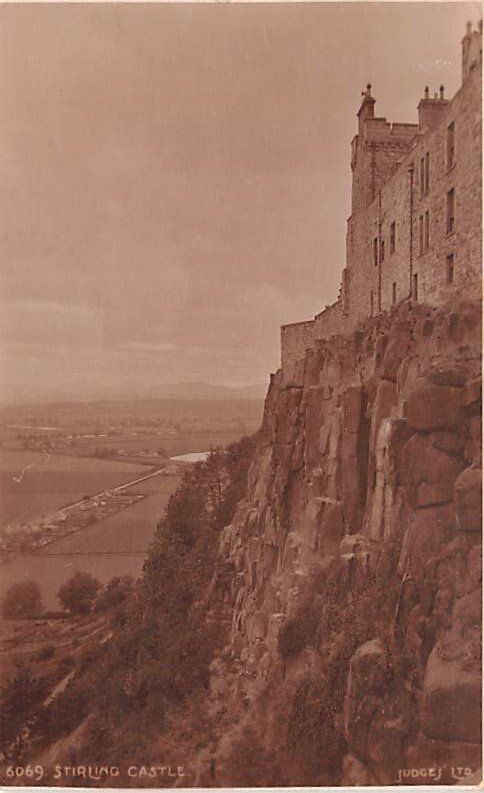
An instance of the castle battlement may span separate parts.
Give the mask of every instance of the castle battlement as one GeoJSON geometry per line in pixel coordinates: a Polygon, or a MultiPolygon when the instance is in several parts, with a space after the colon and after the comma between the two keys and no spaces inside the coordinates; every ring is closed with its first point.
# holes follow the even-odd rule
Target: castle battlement
{"type": "Polygon", "coordinates": [[[428,86],[418,104],[418,123],[390,122],[384,117],[375,116],[376,101],[370,84],[366,85],[358,112],[358,132],[352,140],[350,162],[352,177],[351,214],[347,222],[346,261],[338,300],[310,320],[282,326],[281,331],[281,360],[285,376],[291,378],[295,365],[316,342],[336,334],[350,333],[366,318],[383,312],[404,301],[441,305],[455,292],[470,294],[480,288],[482,227],[481,142],[482,113],[481,102],[482,24],[475,31],[469,23],[462,44],[462,84],[453,98],[446,98],[443,84],[431,96],[428,86]]]}

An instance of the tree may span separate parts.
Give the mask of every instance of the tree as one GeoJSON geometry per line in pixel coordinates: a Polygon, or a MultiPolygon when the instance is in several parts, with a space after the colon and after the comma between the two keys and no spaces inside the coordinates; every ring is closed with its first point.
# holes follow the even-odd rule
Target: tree
{"type": "MultiPolygon", "coordinates": [[[[212,596],[212,582],[216,573],[220,533],[231,520],[237,503],[244,496],[254,440],[245,439],[223,451],[212,451],[209,461],[187,467],[177,492],[172,495],[163,518],[160,522],[141,577],[134,585],[124,576],[112,580],[94,601],[93,608],[102,610],[108,604],[112,637],[95,656],[85,657],[80,670],[43,713],[43,734],[57,738],[70,732],[90,713],[93,718],[82,750],[95,760],[113,761],[112,733],[128,746],[132,745],[133,733],[140,737],[140,752],[160,731],[167,728],[175,705],[191,708],[190,701],[200,702],[209,685],[211,664],[215,654],[226,642],[227,623],[211,618],[215,600],[212,596]]],[[[202,717],[197,715],[194,723],[199,724],[202,717]]]]}
{"type": "Polygon", "coordinates": [[[90,574],[85,572],[77,572],[58,590],[58,598],[63,608],[68,611],[73,615],[82,615],[90,612],[94,601],[101,587],[101,583],[90,574]]]}
{"type": "Polygon", "coordinates": [[[40,615],[42,608],[42,600],[40,586],[32,580],[12,585],[8,590],[2,602],[2,614],[5,619],[28,619],[40,615]]]}
{"type": "Polygon", "coordinates": [[[16,662],[14,673],[11,679],[0,686],[0,748],[7,761],[15,762],[21,758],[24,739],[22,735],[22,728],[26,726],[29,719],[38,712],[42,701],[46,696],[48,683],[46,679],[42,680],[36,677],[31,667],[22,662],[16,662]]]}
{"type": "Polygon", "coordinates": [[[130,576],[114,576],[108,583],[97,599],[95,607],[95,611],[102,611],[119,606],[132,594],[134,585],[134,579],[130,576]]]}

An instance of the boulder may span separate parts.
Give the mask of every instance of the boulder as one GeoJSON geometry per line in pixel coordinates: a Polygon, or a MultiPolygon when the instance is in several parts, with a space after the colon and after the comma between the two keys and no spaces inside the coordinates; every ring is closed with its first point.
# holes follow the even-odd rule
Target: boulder
{"type": "Polygon", "coordinates": [[[457,600],[454,606],[453,615],[455,630],[460,632],[461,635],[465,633],[468,628],[477,628],[481,625],[482,617],[482,598],[480,588],[465,595],[457,600]]]}
{"type": "Polygon", "coordinates": [[[406,730],[403,717],[402,715],[391,718],[386,717],[384,713],[380,713],[376,718],[374,718],[369,726],[368,737],[368,756],[371,761],[379,766],[390,770],[389,781],[395,778],[395,774],[391,770],[396,764],[401,766],[403,742],[406,730]]]}
{"type": "Polygon", "coordinates": [[[464,450],[465,459],[470,463],[476,466],[481,466],[482,460],[482,423],[480,415],[468,417],[466,424],[467,426],[467,437],[464,450]]]}
{"type": "Polygon", "coordinates": [[[437,448],[450,454],[457,455],[461,455],[464,449],[465,443],[465,439],[460,435],[457,432],[444,430],[440,430],[430,434],[429,439],[432,444],[437,448]]]}
{"type": "Polygon", "coordinates": [[[465,385],[463,393],[463,405],[467,413],[471,413],[476,412],[480,413],[481,402],[482,398],[482,387],[481,378],[476,378],[465,385]]]}
{"type": "Polygon", "coordinates": [[[363,701],[370,696],[379,692],[383,683],[387,680],[389,674],[387,650],[381,639],[372,639],[359,646],[350,660],[348,678],[343,710],[345,736],[347,740],[355,740],[359,743],[366,743],[366,739],[362,741],[357,734],[363,731],[367,736],[368,728],[368,723],[362,723],[361,714],[363,701]]]}
{"type": "Polygon", "coordinates": [[[433,483],[424,482],[419,485],[417,489],[416,506],[420,508],[426,506],[444,504],[449,503],[453,498],[453,493],[454,489],[452,483],[443,481],[445,482],[431,482],[433,483]]]}
{"type": "Polygon", "coordinates": [[[353,755],[347,753],[343,760],[343,764],[341,785],[346,786],[364,786],[368,785],[370,781],[367,769],[365,765],[353,755]]]}
{"type": "Polygon", "coordinates": [[[401,571],[410,568],[420,573],[428,559],[437,555],[443,546],[452,539],[456,531],[455,524],[456,523],[453,505],[447,505],[426,507],[415,512],[405,535],[402,547],[399,565],[401,571]]]}
{"type": "Polygon", "coordinates": [[[427,737],[439,740],[478,743],[481,737],[481,678],[479,665],[475,670],[466,670],[459,659],[446,659],[440,656],[439,649],[437,646],[430,655],[426,670],[420,712],[421,730],[427,737]]]}
{"type": "Polygon", "coordinates": [[[454,361],[443,361],[432,364],[426,372],[426,376],[429,381],[434,384],[444,386],[461,387],[465,384],[467,376],[465,368],[459,365],[454,361]]]}
{"type": "Polygon", "coordinates": [[[471,467],[466,469],[460,474],[455,483],[454,492],[454,496],[458,526],[461,531],[480,531],[482,526],[482,469],[475,467],[471,467]]]}
{"type": "Polygon", "coordinates": [[[462,459],[433,446],[430,436],[416,434],[411,437],[402,448],[399,463],[399,481],[403,486],[411,504],[415,506],[424,506],[431,503],[441,503],[452,499],[454,482],[464,466],[462,459]],[[436,488],[419,488],[423,483],[436,485],[436,488]]]}
{"type": "Polygon", "coordinates": [[[416,768],[421,770],[421,776],[417,783],[426,784],[439,783],[443,785],[456,785],[457,779],[462,776],[466,777],[466,784],[471,784],[468,778],[480,768],[482,763],[482,752],[480,743],[470,743],[459,741],[450,741],[434,740],[420,733],[415,743],[407,748],[404,766],[408,768],[416,768]]]}
{"type": "Polygon", "coordinates": [[[457,426],[461,417],[462,389],[450,386],[439,385],[431,382],[425,378],[418,378],[404,404],[404,415],[410,427],[417,431],[429,431],[441,429],[451,429],[457,426]]]}

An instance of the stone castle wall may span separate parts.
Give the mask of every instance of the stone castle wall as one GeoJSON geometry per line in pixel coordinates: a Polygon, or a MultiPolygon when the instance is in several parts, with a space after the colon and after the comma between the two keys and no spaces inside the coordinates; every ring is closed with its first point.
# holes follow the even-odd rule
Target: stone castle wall
{"type": "Polygon", "coordinates": [[[345,319],[342,308],[342,301],[338,300],[315,317],[314,323],[315,329],[315,338],[318,339],[328,338],[333,335],[344,331],[345,325],[345,319]]]}
{"type": "MultiPolygon", "coordinates": [[[[359,132],[352,143],[351,167],[353,171],[352,214],[348,220],[346,269],[341,298],[311,320],[283,326],[281,334],[281,356],[283,372],[292,378],[295,364],[320,339],[339,333],[350,333],[367,317],[389,310],[404,300],[439,305],[456,292],[471,295],[480,292],[482,220],[481,156],[481,72],[477,44],[482,35],[474,31],[471,36],[473,44],[472,63],[468,52],[463,63],[463,84],[452,100],[425,98],[419,105],[419,125],[388,123],[386,119],[373,117],[374,100],[368,89],[359,113],[359,132]],[[454,190],[453,228],[449,229],[448,194],[454,190]],[[449,127],[454,124],[454,157],[449,161],[449,127]],[[422,171],[422,160],[428,169],[427,179],[422,171]]],[[[463,42],[464,54],[469,33],[463,42]]]]}
{"type": "Polygon", "coordinates": [[[304,357],[306,350],[311,348],[315,339],[315,320],[310,320],[281,326],[281,349],[282,367],[285,372],[288,372],[296,362],[304,357]]]}
{"type": "Polygon", "coordinates": [[[287,379],[297,379],[296,364],[303,359],[307,350],[313,348],[317,341],[345,331],[346,327],[346,318],[343,314],[342,300],[340,299],[317,315],[311,320],[281,326],[281,345],[282,367],[287,379]]]}
{"type": "Polygon", "coordinates": [[[347,254],[351,280],[351,325],[373,314],[390,309],[392,305],[408,297],[433,305],[441,303],[451,290],[464,291],[479,279],[481,263],[481,106],[479,69],[474,69],[453,100],[441,111],[438,125],[417,136],[411,148],[386,184],[366,209],[353,215],[349,220],[347,254]],[[447,129],[452,122],[455,130],[455,156],[453,165],[449,167],[447,161],[447,129]],[[454,229],[449,233],[447,225],[447,195],[452,188],[455,196],[454,229]],[[421,161],[427,157],[429,165],[429,189],[421,184],[421,161]],[[448,257],[454,255],[453,281],[449,284],[448,257]],[[395,229],[395,247],[391,245],[391,224],[395,229]],[[379,257],[375,263],[374,250],[375,239],[379,257]],[[428,236],[426,229],[427,211],[429,227],[428,236]],[[409,172],[413,167],[413,185],[409,172]]]}

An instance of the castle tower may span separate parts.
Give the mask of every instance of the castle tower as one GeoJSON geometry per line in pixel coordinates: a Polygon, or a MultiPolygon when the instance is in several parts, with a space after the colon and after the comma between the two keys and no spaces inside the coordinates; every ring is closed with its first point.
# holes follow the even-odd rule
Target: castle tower
{"type": "Polygon", "coordinates": [[[346,258],[338,300],[308,321],[282,327],[284,368],[295,365],[316,340],[351,331],[361,321],[406,302],[440,306],[454,294],[481,295],[482,265],[482,105],[481,100],[482,24],[475,31],[469,22],[462,43],[462,84],[454,96],[447,99],[443,84],[431,93],[427,86],[418,104],[418,124],[392,123],[375,115],[376,102],[370,83],[365,86],[357,113],[358,129],[351,145],[352,192],[351,213],[347,223],[346,258]]]}
{"type": "Polygon", "coordinates": [[[353,173],[352,186],[352,215],[366,209],[378,193],[382,186],[388,179],[395,167],[407,152],[413,139],[418,131],[417,124],[398,123],[390,124],[385,117],[376,117],[374,113],[376,101],[371,93],[371,84],[367,84],[366,90],[362,92],[362,100],[358,113],[358,133],[351,143],[351,168],[353,173]]]}

